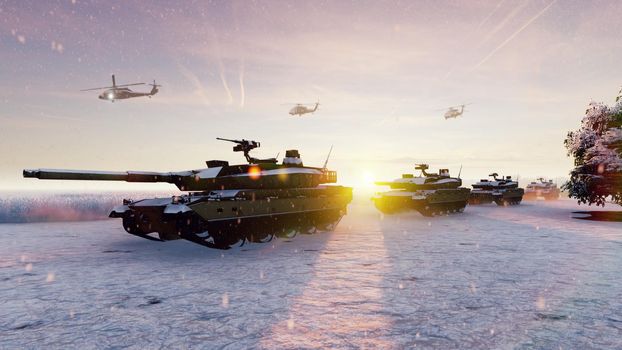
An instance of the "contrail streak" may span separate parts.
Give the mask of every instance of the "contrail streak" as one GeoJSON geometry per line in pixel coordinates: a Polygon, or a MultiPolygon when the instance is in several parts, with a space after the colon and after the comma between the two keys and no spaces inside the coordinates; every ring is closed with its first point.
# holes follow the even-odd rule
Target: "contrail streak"
{"type": "Polygon", "coordinates": [[[220,77],[227,95],[228,100],[227,104],[230,105],[233,103],[233,97],[227,83],[225,75],[224,68],[221,62],[220,69],[220,77]]]}
{"type": "Polygon", "coordinates": [[[209,106],[210,104],[209,98],[207,96],[206,90],[197,76],[184,66],[182,64],[178,64],[178,68],[181,73],[185,78],[191,82],[195,89],[194,93],[195,92],[204,104],[209,106]]]}
{"type": "Polygon", "coordinates": [[[506,0],[501,0],[496,6],[490,14],[485,18],[480,23],[477,27],[477,28],[481,28],[497,11],[505,1],[506,0]]]}
{"type": "Polygon", "coordinates": [[[530,0],[527,0],[515,8],[498,24],[494,27],[492,31],[488,33],[484,39],[477,45],[478,48],[485,44],[487,42],[498,32],[513,18],[515,17],[517,13],[523,9],[527,4],[530,0]]]}
{"type": "MultiPolygon", "coordinates": [[[[470,45],[471,38],[476,34],[478,34],[481,27],[490,20],[493,16],[505,2],[507,0],[500,0],[497,4],[493,10],[483,19],[471,34],[467,36],[463,42],[462,49],[459,51],[465,51],[468,45],[470,45]]],[[[486,38],[477,45],[478,49],[480,47],[510,19],[517,11],[525,5],[525,2],[523,5],[518,7],[508,16],[489,33],[486,38]]],[[[446,72],[443,79],[446,80],[450,77],[457,68],[457,64],[454,64],[449,71],[446,72]]]]}
{"type": "Polygon", "coordinates": [[[511,35],[497,47],[493,50],[476,65],[474,66],[472,70],[476,69],[492,57],[495,53],[501,49],[507,44],[515,37],[519,34],[533,22],[536,20],[550,8],[557,0],[553,0],[553,1],[539,12],[522,26],[515,32],[511,35]]]}
{"type": "Polygon", "coordinates": [[[239,104],[240,108],[243,108],[245,103],[245,97],[244,78],[244,61],[242,61],[242,63],[240,67],[239,75],[240,93],[240,102],[239,104]]]}

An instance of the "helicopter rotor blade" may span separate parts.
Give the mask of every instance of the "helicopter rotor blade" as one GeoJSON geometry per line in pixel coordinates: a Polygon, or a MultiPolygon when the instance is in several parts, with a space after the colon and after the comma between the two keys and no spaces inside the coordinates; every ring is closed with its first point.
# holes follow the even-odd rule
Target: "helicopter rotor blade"
{"type": "Polygon", "coordinates": [[[112,89],[122,87],[132,86],[139,85],[145,85],[145,83],[135,83],[131,84],[127,84],[104,87],[101,87],[85,89],[79,90],[80,91],[92,91],[97,90],[112,89]]]}
{"type": "Polygon", "coordinates": [[[317,103],[318,105],[321,103],[317,102],[314,102],[310,103],[283,103],[279,105],[300,105],[304,106],[311,105],[315,105],[317,103]]]}
{"type": "Polygon", "coordinates": [[[90,91],[97,90],[110,89],[115,87],[112,86],[108,86],[110,87],[104,87],[92,88],[80,90],[78,91],[90,91]]]}
{"type": "Polygon", "coordinates": [[[126,84],[120,85],[116,85],[116,87],[125,87],[130,86],[143,85],[147,85],[144,83],[134,83],[130,84],[126,84]]]}

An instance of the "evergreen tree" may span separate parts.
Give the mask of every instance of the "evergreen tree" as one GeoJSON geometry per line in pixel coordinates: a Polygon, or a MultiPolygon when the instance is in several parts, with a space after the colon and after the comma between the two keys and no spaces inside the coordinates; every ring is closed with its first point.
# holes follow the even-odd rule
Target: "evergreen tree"
{"type": "Polygon", "coordinates": [[[579,130],[569,132],[564,144],[568,151],[568,155],[574,158],[575,167],[570,173],[570,180],[561,187],[568,191],[570,197],[577,199],[579,203],[595,204],[604,206],[606,198],[610,196],[615,203],[622,204],[622,90],[620,90],[614,105],[610,107],[602,103],[591,102],[587,109],[579,130]]]}

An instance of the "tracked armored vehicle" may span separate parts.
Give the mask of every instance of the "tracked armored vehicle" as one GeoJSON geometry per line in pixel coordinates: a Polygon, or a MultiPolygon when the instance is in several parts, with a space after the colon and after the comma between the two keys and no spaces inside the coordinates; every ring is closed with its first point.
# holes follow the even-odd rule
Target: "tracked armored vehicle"
{"type": "Polygon", "coordinates": [[[560,191],[556,184],[552,180],[548,180],[548,181],[543,178],[537,178],[538,182],[532,182],[526,186],[525,191],[523,198],[526,200],[536,200],[539,196],[547,200],[555,200],[559,199],[560,195],[560,191]]]}
{"type": "Polygon", "coordinates": [[[189,193],[170,197],[135,200],[125,199],[123,203],[112,210],[109,216],[122,219],[124,229],[130,234],[148,239],[163,241],[184,239],[212,248],[226,249],[237,243],[270,241],[275,235],[290,237],[298,233],[332,230],[346,212],[347,206],[352,198],[352,188],[325,184],[337,182],[337,173],[326,169],[326,162],[322,168],[304,166],[297,150],[288,150],[280,165],[276,158],[262,159],[253,158],[248,153],[261,145],[258,141],[220,139],[236,143],[233,152],[243,152],[248,164],[232,165],[222,160],[206,161],[207,167],[203,169],[164,173],[135,171],[118,172],[35,169],[23,171],[23,176],[29,178],[64,180],[84,180],[146,182],[165,182],[175,184],[180,190],[189,193]],[[149,233],[157,233],[157,237],[152,237],[149,233]]]}
{"type": "Polygon", "coordinates": [[[493,173],[489,175],[494,180],[483,179],[472,185],[473,189],[469,199],[469,204],[474,205],[491,203],[494,202],[498,205],[503,206],[520,204],[524,193],[523,189],[518,187],[518,182],[512,180],[511,176],[501,177],[499,178],[497,173],[493,173]]]}
{"type": "Polygon", "coordinates": [[[421,171],[421,175],[403,174],[402,178],[389,182],[376,182],[377,185],[390,186],[390,191],[377,193],[372,199],[377,209],[386,214],[392,214],[411,210],[415,210],[426,216],[444,215],[463,211],[469,198],[470,189],[461,187],[462,183],[460,178],[450,177],[448,169],[441,169],[438,174],[430,174],[426,172],[428,165],[420,164],[414,168],[421,171]]]}

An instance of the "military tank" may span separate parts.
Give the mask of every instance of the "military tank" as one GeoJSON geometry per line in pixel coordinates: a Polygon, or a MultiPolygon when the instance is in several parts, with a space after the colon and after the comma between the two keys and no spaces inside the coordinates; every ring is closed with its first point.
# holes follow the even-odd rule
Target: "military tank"
{"type": "Polygon", "coordinates": [[[375,182],[378,185],[391,187],[390,191],[377,193],[372,199],[377,209],[386,214],[392,214],[411,210],[415,210],[426,216],[434,216],[462,212],[466,205],[469,198],[470,189],[461,187],[462,183],[460,178],[450,177],[448,169],[440,169],[438,174],[431,174],[425,171],[429,168],[427,164],[419,164],[414,168],[421,171],[421,175],[403,174],[401,178],[388,182],[375,182]]]}
{"type": "Polygon", "coordinates": [[[551,180],[546,180],[543,178],[538,178],[536,182],[532,182],[526,186],[525,191],[523,198],[526,200],[536,200],[539,196],[547,200],[555,200],[559,199],[560,195],[560,191],[556,184],[551,180]]]}
{"type": "Polygon", "coordinates": [[[518,182],[512,180],[511,176],[501,177],[496,173],[493,173],[488,176],[493,178],[492,180],[486,179],[482,179],[478,182],[472,185],[473,189],[469,199],[469,204],[474,205],[491,203],[494,202],[498,205],[503,206],[520,204],[524,193],[523,189],[518,187],[518,182]]]}
{"type": "Polygon", "coordinates": [[[247,140],[217,139],[236,143],[232,151],[244,153],[247,164],[231,165],[225,160],[210,160],[206,162],[207,168],[168,173],[135,171],[118,172],[44,169],[24,170],[23,177],[30,178],[61,180],[78,180],[147,182],[164,182],[173,184],[186,194],[162,198],[133,200],[125,199],[122,204],[112,209],[109,216],[122,219],[123,228],[130,234],[147,239],[162,241],[185,239],[211,248],[226,249],[237,243],[270,241],[274,236],[291,237],[298,233],[309,233],[332,230],[346,213],[348,205],[352,198],[352,188],[325,184],[337,182],[337,172],[326,169],[326,162],[322,168],[304,166],[298,150],[288,150],[280,165],[276,158],[262,159],[251,157],[249,151],[261,146],[259,142],[247,140]],[[157,237],[150,235],[157,232],[157,237]]]}

